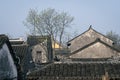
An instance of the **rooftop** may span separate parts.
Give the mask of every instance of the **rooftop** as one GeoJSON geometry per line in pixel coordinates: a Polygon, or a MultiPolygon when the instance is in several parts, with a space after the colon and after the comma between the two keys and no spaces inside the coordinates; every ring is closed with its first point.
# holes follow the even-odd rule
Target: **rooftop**
{"type": "Polygon", "coordinates": [[[72,63],[54,63],[50,65],[43,68],[43,69],[31,72],[27,77],[30,78],[32,77],[33,79],[40,78],[42,80],[48,80],[53,79],[51,80],[56,80],[56,78],[58,78],[57,80],[71,80],[69,79],[73,80],[71,79],[76,78],[75,80],[80,80],[80,78],[88,78],[88,80],[90,79],[94,80],[94,78],[98,79],[102,78],[103,74],[104,76],[107,71],[110,78],[116,77],[120,77],[120,67],[119,69],[120,63],[113,63],[115,62],[111,63],[112,62],[104,63],[77,63],[79,62],[75,63],[71,62],[72,63]],[[67,77],[68,79],[65,78],[67,77]]]}

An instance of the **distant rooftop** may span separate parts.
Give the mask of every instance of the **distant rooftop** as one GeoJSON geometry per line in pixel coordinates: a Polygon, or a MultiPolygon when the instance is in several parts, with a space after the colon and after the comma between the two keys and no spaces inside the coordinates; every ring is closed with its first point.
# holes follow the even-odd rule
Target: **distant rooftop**
{"type": "Polygon", "coordinates": [[[17,45],[24,44],[26,42],[22,39],[24,38],[14,38],[16,39],[11,39],[9,40],[12,45],[17,45]]]}
{"type": "Polygon", "coordinates": [[[23,38],[16,38],[14,39],[10,39],[10,41],[24,41],[23,38]]]}

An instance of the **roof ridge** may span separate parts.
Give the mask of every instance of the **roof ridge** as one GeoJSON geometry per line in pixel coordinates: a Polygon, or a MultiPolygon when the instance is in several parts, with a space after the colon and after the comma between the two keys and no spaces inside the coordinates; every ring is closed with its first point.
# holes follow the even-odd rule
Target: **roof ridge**
{"type": "Polygon", "coordinates": [[[92,25],[89,26],[91,27],[87,28],[89,29],[85,31],[79,35],[68,41],[67,43],[71,41],[85,33],[91,29],[97,33],[105,37],[106,38],[107,38],[112,41],[114,41],[103,34],[99,32],[92,28],[92,25]]]}
{"type": "Polygon", "coordinates": [[[112,41],[113,41],[113,40],[109,38],[105,35],[99,32],[92,28],[90,28],[99,34],[107,38],[112,41]]]}
{"type": "MultiPolygon", "coordinates": [[[[49,64],[48,64],[43,67],[38,69],[31,72],[30,74],[36,72],[36,71],[40,71],[47,68],[48,67],[54,64],[55,63],[51,63],[49,64]]],[[[29,75],[29,74],[28,73],[28,75],[29,75]]]]}
{"type": "Polygon", "coordinates": [[[89,31],[90,27],[89,29],[80,34],[67,42],[67,43],[71,41],[80,36],[88,31],[89,31]]]}

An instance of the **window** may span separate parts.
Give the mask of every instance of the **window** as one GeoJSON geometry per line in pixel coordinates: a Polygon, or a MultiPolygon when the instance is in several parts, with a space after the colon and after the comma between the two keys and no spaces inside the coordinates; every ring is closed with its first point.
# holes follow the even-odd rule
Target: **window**
{"type": "Polygon", "coordinates": [[[36,62],[39,63],[42,61],[42,51],[36,51],[36,60],[37,58],[36,62]]]}
{"type": "Polygon", "coordinates": [[[36,51],[37,54],[41,54],[43,52],[41,51],[36,51]]]}
{"type": "Polygon", "coordinates": [[[70,46],[71,44],[72,43],[68,43],[67,46],[70,46]]]}

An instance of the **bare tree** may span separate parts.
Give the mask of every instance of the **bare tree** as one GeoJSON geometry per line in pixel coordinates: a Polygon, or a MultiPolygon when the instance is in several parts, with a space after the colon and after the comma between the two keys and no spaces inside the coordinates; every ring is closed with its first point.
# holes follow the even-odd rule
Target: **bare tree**
{"type": "Polygon", "coordinates": [[[38,22],[39,18],[38,15],[38,11],[35,9],[30,9],[26,19],[24,22],[24,25],[27,26],[28,30],[29,28],[30,34],[35,35],[36,35],[36,27],[38,26],[38,22]]]}
{"type": "Polygon", "coordinates": [[[64,12],[60,14],[60,18],[61,22],[60,20],[61,24],[60,22],[59,32],[60,38],[59,36],[60,45],[62,43],[62,39],[63,35],[65,36],[64,32],[65,34],[65,29],[68,27],[70,27],[72,20],[73,22],[73,17],[71,17],[66,13],[64,12]]]}
{"type": "Polygon", "coordinates": [[[119,50],[120,50],[120,36],[114,32],[112,31],[109,32],[108,33],[107,31],[106,36],[112,40],[113,40],[114,44],[114,47],[119,50]]]}
{"type": "Polygon", "coordinates": [[[69,15],[65,12],[61,12],[61,13],[54,10],[56,9],[51,9],[49,8],[47,9],[46,9],[40,12],[40,13],[35,9],[30,9],[30,10],[26,19],[24,22],[25,26],[27,26],[30,31],[33,35],[37,35],[38,34],[42,36],[46,35],[50,35],[53,40],[57,40],[57,38],[60,42],[61,45],[62,41],[62,38],[65,32],[66,28],[68,28],[71,24],[73,20],[73,17],[69,15]]]}

